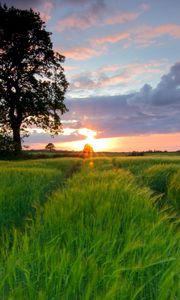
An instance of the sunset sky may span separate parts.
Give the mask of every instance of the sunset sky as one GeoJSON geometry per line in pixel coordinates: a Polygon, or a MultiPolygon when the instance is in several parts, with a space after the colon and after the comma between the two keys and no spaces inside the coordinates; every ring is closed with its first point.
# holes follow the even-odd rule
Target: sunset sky
{"type": "Polygon", "coordinates": [[[81,150],[86,142],[91,142],[96,151],[104,150],[111,151],[124,151],[156,149],[161,150],[175,150],[180,149],[180,0],[151,0],[147,1],[133,0],[44,0],[8,0],[0,2],[20,8],[32,8],[41,13],[41,17],[46,21],[48,31],[52,32],[53,49],[66,56],[64,67],[67,80],[70,84],[66,97],[66,104],[70,111],[62,117],[64,132],[53,139],[41,129],[31,129],[31,136],[25,140],[25,144],[34,148],[43,148],[48,142],[52,142],[60,149],[68,149],[81,150]]]}

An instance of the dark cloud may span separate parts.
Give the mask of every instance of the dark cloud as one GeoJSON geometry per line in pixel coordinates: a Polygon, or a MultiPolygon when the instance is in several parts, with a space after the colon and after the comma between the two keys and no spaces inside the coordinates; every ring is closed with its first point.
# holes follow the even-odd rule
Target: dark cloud
{"type": "Polygon", "coordinates": [[[131,103],[143,105],[147,105],[160,106],[160,107],[165,106],[170,106],[174,107],[174,105],[179,107],[180,105],[180,62],[177,62],[176,64],[172,66],[169,73],[163,76],[162,76],[161,80],[157,86],[153,90],[151,86],[147,84],[143,86],[139,93],[130,98],[129,102],[131,103]]]}

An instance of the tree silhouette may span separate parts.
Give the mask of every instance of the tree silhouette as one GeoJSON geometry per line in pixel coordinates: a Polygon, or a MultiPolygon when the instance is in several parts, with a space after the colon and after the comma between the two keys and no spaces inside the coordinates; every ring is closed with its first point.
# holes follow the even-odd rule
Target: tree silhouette
{"type": "Polygon", "coordinates": [[[21,150],[21,137],[23,133],[28,130],[28,127],[34,124],[53,134],[58,133],[62,128],[60,114],[66,113],[67,109],[64,103],[64,96],[68,86],[64,73],[64,70],[60,64],[64,62],[65,57],[58,53],[53,51],[50,37],[51,33],[47,32],[45,28],[45,23],[40,19],[40,15],[32,10],[21,10],[13,7],[9,8],[0,4],[0,132],[12,132],[16,152],[21,150]]]}
{"type": "Polygon", "coordinates": [[[55,150],[55,145],[52,143],[48,143],[45,147],[45,149],[51,152],[54,150],[55,150]]]}

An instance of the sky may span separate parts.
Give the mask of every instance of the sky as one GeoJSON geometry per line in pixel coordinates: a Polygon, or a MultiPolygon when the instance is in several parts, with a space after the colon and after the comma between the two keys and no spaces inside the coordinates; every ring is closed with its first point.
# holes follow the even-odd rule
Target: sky
{"type": "Polygon", "coordinates": [[[46,23],[46,30],[52,32],[53,49],[64,55],[66,59],[63,65],[69,86],[65,102],[70,111],[62,116],[64,131],[53,139],[40,128],[31,128],[31,136],[25,140],[25,144],[34,149],[43,148],[48,142],[53,142],[57,149],[82,150],[85,143],[90,142],[96,151],[126,151],[165,150],[171,151],[180,149],[180,17],[180,0],[151,0],[147,1],[133,0],[27,0],[7,0],[3,3],[23,9],[33,9],[40,12],[42,18],[46,23]]]}

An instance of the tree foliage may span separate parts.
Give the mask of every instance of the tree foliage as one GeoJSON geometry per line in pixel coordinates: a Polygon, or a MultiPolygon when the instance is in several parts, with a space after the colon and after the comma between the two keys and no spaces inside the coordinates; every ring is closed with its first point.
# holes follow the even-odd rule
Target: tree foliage
{"type": "Polygon", "coordinates": [[[64,70],[60,64],[64,62],[65,57],[58,53],[53,51],[53,46],[50,37],[50,33],[45,30],[45,23],[41,20],[40,15],[32,10],[21,10],[13,7],[9,8],[0,4],[0,121],[1,131],[4,130],[5,132],[12,131],[16,150],[21,150],[21,136],[23,131],[28,129],[29,126],[35,125],[54,134],[62,130],[62,126],[60,118],[60,114],[66,113],[67,109],[64,103],[64,98],[68,85],[64,74],[64,70]]]}
{"type": "Polygon", "coordinates": [[[14,143],[11,137],[7,135],[4,135],[0,134],[0,154],[12,152],[14,152],[14,143]]]}

